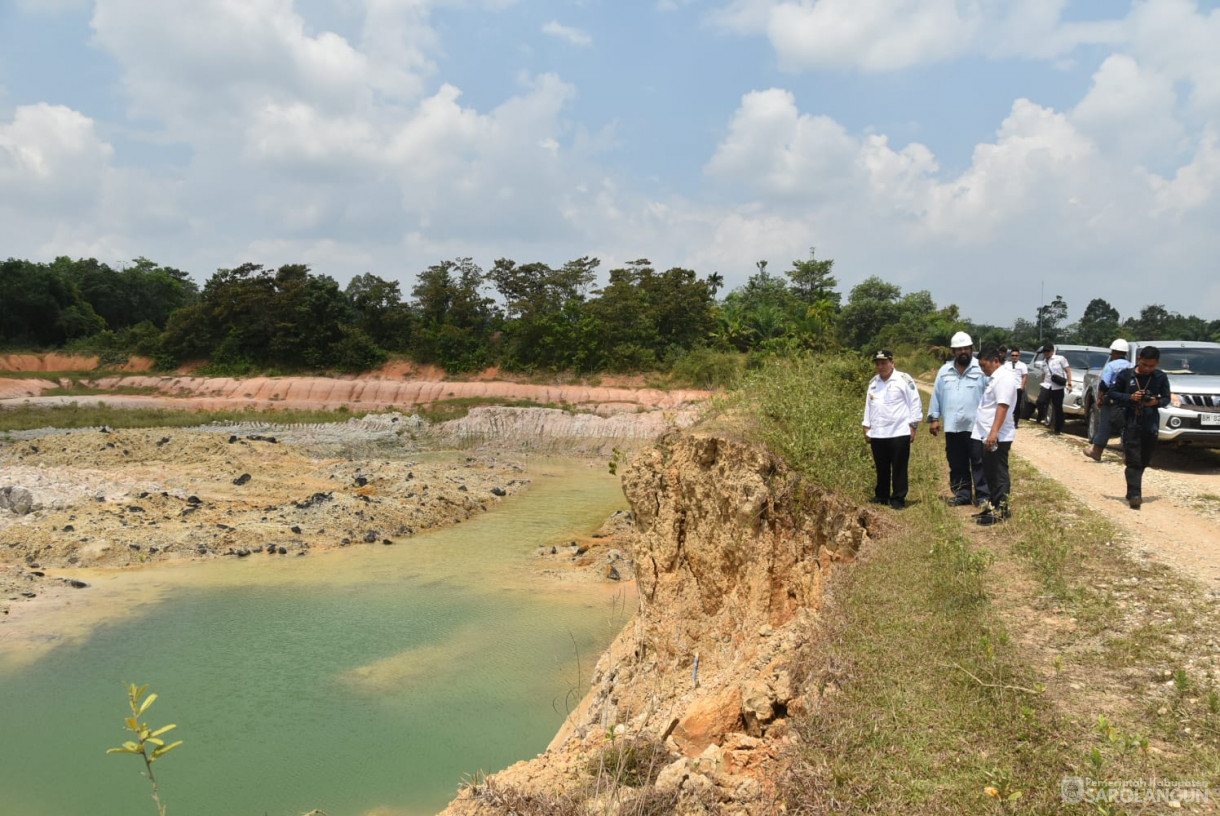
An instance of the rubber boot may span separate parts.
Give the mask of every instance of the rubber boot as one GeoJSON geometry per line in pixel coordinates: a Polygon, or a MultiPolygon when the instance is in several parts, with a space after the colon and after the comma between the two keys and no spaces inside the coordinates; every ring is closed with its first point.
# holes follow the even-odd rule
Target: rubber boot
{"type": "Polygon", "coordinates": [[[1095,445],[1088,445],[1083,451],[1084,455],[1096,461],[1100,461],[1102,453],[1102,447],[1095,445]]]}

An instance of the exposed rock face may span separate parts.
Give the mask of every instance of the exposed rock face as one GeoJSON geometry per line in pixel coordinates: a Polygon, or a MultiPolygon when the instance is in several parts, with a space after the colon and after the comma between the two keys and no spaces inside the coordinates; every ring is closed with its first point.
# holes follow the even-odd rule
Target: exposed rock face
{"type": "MultiPolygon", "coordinates": [[[[393,380],[357,377],[256,377],[247,379],[136,375],[103,377],[85,382],[90,387],[103,389],[146,390],[149,395],[90,395],[89,402],[104,402],[117,407],[213,410],[242,409],[271,410],[290,408],[301,409],[332,409],[344,405],[360,409],[407,408],[458,399],[521,400],[577,407],[606,415],[635,411],[640,408],[687,409],[710,396],[706,391],[674,389],[670,390],[562,385],[539,385],[498,381],[393,380]]],[[[0,399],[24,399],[39,405],[62,405],[81,399],[75,396],[39,396],[43,390],[70,383],[0,378],[0,399]]]]}
{"type": "MultiPolygon", "coordinates": [[[[662,771],[656,787],[681,795],[678,813],[703,813],[713,802],[733,802],[737,812],[774,813],[775,803],[766,797],[779,746],[789,739],[788,710],[802,707],[788,664],[811,616],[818,614],[826,573],[837,563],[851,561],[867,534],[868,515],[855,504],[803,483],[782,462],[764,449],[715,434],[675,432],[636,456],[622,478],[637,530],[633,548],[640,598],[639,611],[600,661],[589,693],[542,756],[497,774],[492,783],[545,795],[572,789],[606,748],[608,735],[662,742],[677,759],[662,771]]],[[[477,789],[464,792],[446,814],[499,813],[477,789]]]]}
{"type": "Polygon", "coordinates": [[[689,427],[697,418],[696,410],[652,411],[644,413],[616,413],[605,417],[587,413],[572,413],[557,409],[491,406],[471,409],[467,416],[441,425],[437,432],[464,441],[492,441],[499,447],[523,447],[535,450],[551,444],[569,452],[583,447],[575,441],[585,440],[584,447],[608,454],[613,447],[628,442],[644,443],[661,435],[670,429],[689,427]]]}

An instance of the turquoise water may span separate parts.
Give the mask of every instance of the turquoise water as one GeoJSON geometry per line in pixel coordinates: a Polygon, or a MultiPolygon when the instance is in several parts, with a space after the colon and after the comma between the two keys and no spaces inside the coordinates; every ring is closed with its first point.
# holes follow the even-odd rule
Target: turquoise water
{"type": "Polygon", "coordinates": [[[531,466],[532,488],[477,519],[388,547],[361,548],[265,562],[250,559],[88,575],[93,593],[38,626],[18,625],[23,659],[0,664],[0,814],[19,816],[98,816],[155,813],[139,758],[103,753],[124,740],[125,683],[146,683],[161,696],[147,717],[153,725],[175,722],[184,745],[154,766],[170,816],[296,816],[318,807],[332,816],[412,816],[437,812],[452,797],[464,773],[497,770],[542,751],[587,684],[591,663],[623,624],[629,604],[604,585],[557,581],[536,575],[535,547],[591,530],[623,502],[616,480],[583,464],[547,462],[531,466]]]}

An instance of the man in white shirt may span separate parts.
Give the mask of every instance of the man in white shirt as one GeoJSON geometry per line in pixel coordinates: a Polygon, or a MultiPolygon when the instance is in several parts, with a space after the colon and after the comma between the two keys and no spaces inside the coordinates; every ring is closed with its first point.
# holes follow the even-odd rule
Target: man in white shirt
{"type": "Polygon", "coordinates": [[[885,348],[876,352],[873,358],[877,374],[869,383],[862,424],[865,436],[871,447],[877,478],[873,503],[886,504],[897,510],[903,509],[908,491],[908,468],[911,444],[922,415],[922,406],[916,384],[910,376],[895,369],[892,352],[885,348]]]}
{"type": "Polygon", "coordinates": [[[1009,353],[1009,361],[1008,366],[1018,374],[1018,389],[1016,401],[1011,410],[1013,417],[1014,427],[1018,427],[1024,403],[1025,388],[1028,374],[1028,367],[1021,359],[1019,348],[1012,348],[1009,353]]]}
{"type": "Polygon", "coordinates": [[[979,363],[989,380],[976,414],[972,437],[983,444],[983,463],[990,494],[990,505],[976,519],[980,525],[990,525],[1005,522],[1010,515],[1009,498],[1011,487],[1008,463],[1009,452],[1016,433],[1012,415],[1019,379],[1016,371],[1004,368],[1004,353],[997,348],[979,353],[979,363]]]}
{"type": "Polygon", "coordinates": [[[1041,351],[1045,355],[1042,373],[1041,388],[1038,399],[1038,422],[1044,422],[1049,405],[1054,407],[1051,430],[1053,434],[1060,435],[1064,422],[1063,403],[1066,392],[1072,385],[1072,371],[1065,357],[1057,353],[1054,344],[1047,344],[1041,351]]]}

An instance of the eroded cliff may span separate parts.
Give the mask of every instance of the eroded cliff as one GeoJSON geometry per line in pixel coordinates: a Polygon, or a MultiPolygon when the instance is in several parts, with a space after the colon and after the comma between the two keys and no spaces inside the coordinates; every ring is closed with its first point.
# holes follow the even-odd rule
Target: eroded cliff
{"type": "Polygon", "coordinates": [[[818,615],[828,570],[852,559],[867,535],[869,516],[854,503],[805,483],[768,450],[723,435],[696,431],[672,433],[636,456],[622,478],[636,525],[633,546],[640,600],[638,611],[598,664],[590,690],[545,753],[465,789],[445,814],[591,812],[773,813],[776,804],[769,785],[784,744],[793,738],[786,719],[806,706],[790,662],[813,617],[818,615]]]}

